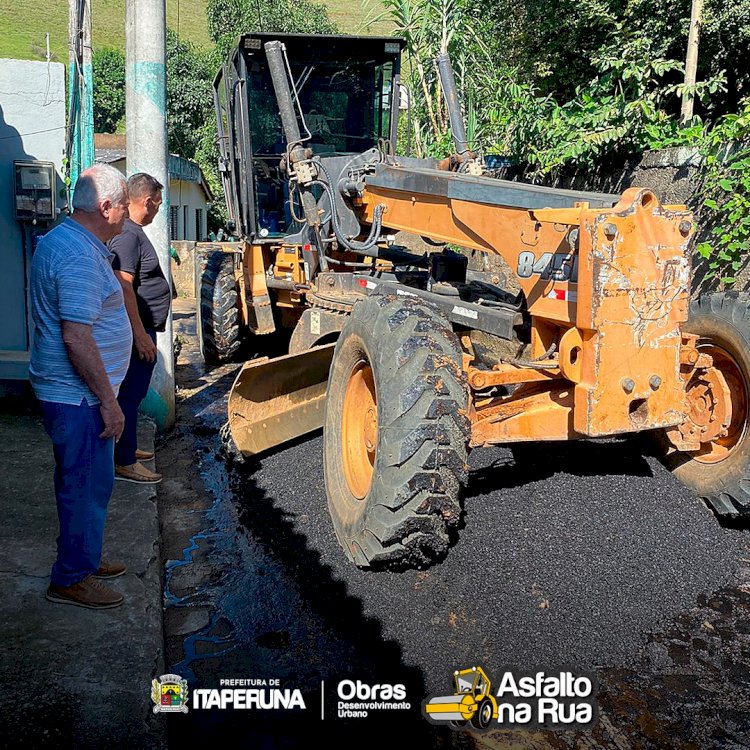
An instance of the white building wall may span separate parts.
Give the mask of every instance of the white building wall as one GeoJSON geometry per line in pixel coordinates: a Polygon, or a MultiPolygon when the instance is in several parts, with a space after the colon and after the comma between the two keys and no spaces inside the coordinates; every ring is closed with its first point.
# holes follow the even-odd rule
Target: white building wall
{"type": "MultiPolygon", "coordinates": [[[[200,241],[206,238],[208,205],[205,192],[199,184],[186,180],[170,179],[169,189],[170,203],[170,214],[167,218],[168,225],[172,228],[174,224],[172,210],[176,216],[176,235],[170,234],[170,240],[185,240],[200,241]],[[196,225],[196,209],[202,209],[202,231],[199,237],[196,225]]],[[[126,175],[126,160],[123,158],[110,163],[126,175]]]]}
{"type": "Polygon", "coordinates": [[[178,236],[171,239],[200,241],[206,238],[206,222],[207,204],[205,194],[200,185],[193,182],[170,180],[170,197],[171,205],[177,208],[178,224],[178,236]],[[200,235],[196,226],[196,209],[202,209],[202,231],[200,235]]]}
{"type": "MultiPolygon", "coordinates": [[[[64,65],[60,63],[0,59],[0,320],[0,378],[25,378],[27,373],[30,321],[26,291],[31,254],[28,239],[24,240],[22,226],[14,219],[14,160],[35,160],[53,162],[59,177],[55,197],[58,210],[66,204],[66,198],[59,195],[63,185],[61,177],[65,143],[65,96],[64,65]]],[[[35,232],[47,227],[35,227],[35,232]]]]}

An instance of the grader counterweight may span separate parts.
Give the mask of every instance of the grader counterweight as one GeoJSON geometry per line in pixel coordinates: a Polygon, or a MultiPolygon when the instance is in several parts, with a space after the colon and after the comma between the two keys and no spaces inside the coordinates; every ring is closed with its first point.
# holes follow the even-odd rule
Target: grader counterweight
{"type": "MultiPolygon", "coordinates": [[[[743,297],[709,296],[691,304],[690,241],[694,231],[691,213],[683,206],[663,206],[651,191],[632,187],[619,196],[562,190],[492,179],[481,174],[481,163],[468,148],[449,62],[445,55],[438,61],[457,152],[440,162],[395,156],[400,40],[273,36],[245,35],[217,80],[217,102],[228,206],[244,239],[227,258],[236,280],[237,316],[257,335],[284,325],[293,327],[288,356],[269,361],[249,361],[241,370],[229,400],[229,427],[236,446],[245,454],[259,453],[323,425],[325,482],[331,519],[344,552],[358,565],[425,566],[444,555],[460,516],[469,448],[503,443],[594,438],[651,430],[662,437],[669,465],[720,514],[738,516],[750,511],[748,408],[750,303],[743,297]],[[467,257],[448,248],[452,245],[501,256],[518,281],[517,294],[499,287],[491,273],[467,268],[467,257]],[[420,235],[443,249],[421,255],[394,243],[397,230],[420,235]]],[[[216,308],[204,299],[214,325],[216,308]]]]}

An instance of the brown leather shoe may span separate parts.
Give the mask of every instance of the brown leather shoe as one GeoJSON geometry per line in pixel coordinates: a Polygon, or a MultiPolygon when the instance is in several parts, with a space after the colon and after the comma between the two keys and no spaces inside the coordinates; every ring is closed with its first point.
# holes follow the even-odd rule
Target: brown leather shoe
{"type": "Polygon", "coordinates": [[[130,466],[125,466],[115,465],[115,478],[126,481],[145,484],[154,484],[159,483],[162,479],[162,475],[152,471],[145,467],[140,462],[136,461],[136,463],[130,466]]]}
{"type": "Polygon", "coordinates": [[[50,584],[46,594],[46,599],[52,602],[67,604],[93,609],[105,609],[119,607],[125,599],[122,594],[111,589],[96,579],[93,575],[89,575],[81,581],[67,587],[63,587],[50,584]]]}
{"type": "Polygon", "coordinates": [[[103,558],[102,557],[98,570],[93,574],[96,578],[105,579],[118,577],[124,574],[127,570],[126,566],[121,562],[117,561],[110,561],[103,558]]]}
{"type": "Polygon", "coordinates": [[[149,460],[153,459],[155,455],[153,451],[148,451],[140,449],[136,449],[135,453],[135,457],[137,461],[144,460],[149,460]]]}

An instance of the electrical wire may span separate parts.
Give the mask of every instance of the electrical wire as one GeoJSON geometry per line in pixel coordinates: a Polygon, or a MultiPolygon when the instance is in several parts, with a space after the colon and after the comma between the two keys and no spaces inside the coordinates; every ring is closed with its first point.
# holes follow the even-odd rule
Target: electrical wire
{"type": "Polygon", "coordinates": [[[67,130],[67,126],[60,126],[51,128],[35,131],[31,131],[24,133],[17,133],[13,135],[5,136],[0,136],[0,141],[8,140],[12,139],[21,138],[28,136],[47,133],[62,130],[67,130]]]}

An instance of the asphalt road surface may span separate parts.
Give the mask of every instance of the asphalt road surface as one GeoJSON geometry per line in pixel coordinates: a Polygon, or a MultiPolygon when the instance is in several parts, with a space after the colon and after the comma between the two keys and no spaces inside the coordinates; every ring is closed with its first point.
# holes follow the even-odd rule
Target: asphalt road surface
{"type": "Polygon", "coordinates": [[[172,746],[200,738],[244,737],[248,747],[299,747],[315,736],[382,742],[392,736],[411,737],[413,747],[642,747],[748,747],[750,690],[748,531],[721,527],[703,504],[664,469],[643,439],[529,445],[473,452],[462,527],[446,559],[428,570],[399,573],[361,571],[347,561],[337,543],[327,513],[322,471],[322,436],[317,435],[240,467],[225,463],[218,434],[235,368],[226,366],[205,374],[197,360],[189,317],[175,315],[186,344],[178,367],[180,428],[160,451],[160,467],[166,476],[161,492],[166,580],[167,666],[197,688],[220,688],[220,679],[278,679],[282,688],[299,688],[306,701],[306,711],[197,710],[169,718],[172,746]],[[601,718],[592,732],[494,732],[483,735],[432,727],[421,715],[420,704],[430,696],[451,693],[452,670],[481,664],[491,676],[506,667],[584,670],[599,676],[601,718]],[[368,719],[337,718],[336,685],[343,680],[405,685],[410,711],[372,712],[368,719]]]}

